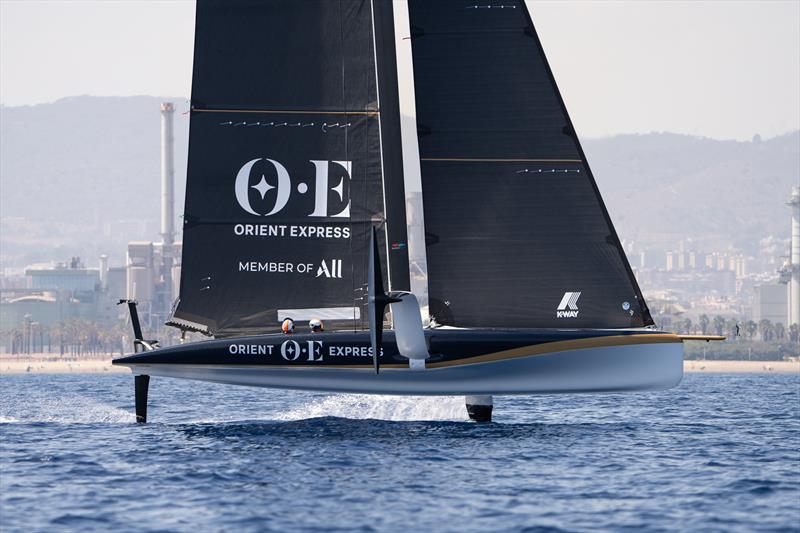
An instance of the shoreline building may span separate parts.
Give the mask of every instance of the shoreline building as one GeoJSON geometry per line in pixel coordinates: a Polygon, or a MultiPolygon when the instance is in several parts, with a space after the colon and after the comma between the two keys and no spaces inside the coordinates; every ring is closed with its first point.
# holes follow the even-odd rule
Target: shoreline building
{"type": "Polygon", "coordinates": [[[78,256],[66,262],[28,265],[24,271],[24,286],[0,289],[0,351],[15,353],[41,352],[56,345],[57,341],[53,336],[58,331],[51,328],[62,326],[73,321],[84,320],[109,326],[115,323],[119,316],[115,303],[115,299],[109,288],[110,281],[107,257],[101,255],[98,268],[87,267],[78,256]]]}
{"type": "Polygon", "coordinates": [[[789,259],[780,271],[780,282],[787,285],[786,292],[787,309],[785,315],[788,328],[795,324],[800,326],[800,187],[794,187],[787,203],[791,210],[791,235],[789,259]]]}

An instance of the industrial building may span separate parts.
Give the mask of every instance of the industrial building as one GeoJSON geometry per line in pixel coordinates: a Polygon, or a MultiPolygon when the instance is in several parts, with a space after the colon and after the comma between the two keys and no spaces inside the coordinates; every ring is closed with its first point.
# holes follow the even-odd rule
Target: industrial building
{"type": "Polygon", "coordinates": [[[4,289],[0,295],[2,299],[2,313],[0,313],[0,328],[4,331],[16,328],[28,321],[32,321],[48,326],[79,318],[95,319],[103,308],[100,269],[87,268],[77,256],[65,263],[32,265],[25,269],[26,286],[22,288],[4,289]]]}
{"type": "Polygon", "coordinates": [[[779,283],[762,285],[754,288],[752,312],[752,318],[756,323],[765,318],[775,324],[779,323],[789,328],[793,325],[800,326],[800,187],[794,187],[786,204],[791,208],[791,234],[789,255],[787,260],[779,271],[779,283]]]}
{"type": "Polygon", "coordinates": [[[752,310],[751,319],[757,323],[765,319],[774,324],[780,323],[786,324],[787,314],[787,291],[785,285],[774,283],[772,284],[763,284],[753,288],[752,310]]]}
{"type": "Polygon", "coordinates": [[[0,336],[0,351],[42,351],[46,342],[50,342],[49,336],[52,327],[78,320],[84,320],[108,326],[117,322],[119,317],[113,295],[109,292],[107,258],[102,256],[97,268],[88,268],[77,256],[64,263],[30,265],[24,270],[25,287],[6,288],[0,292],[0,331],[10,334],[0,336]]]}

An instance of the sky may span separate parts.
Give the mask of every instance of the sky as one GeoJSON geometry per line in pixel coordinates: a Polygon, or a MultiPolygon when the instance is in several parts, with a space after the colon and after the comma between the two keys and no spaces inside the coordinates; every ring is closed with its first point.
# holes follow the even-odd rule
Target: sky
{"type": "MultiPolygon", "coordinates": [[[[526,0],[578,133],[586,137],[665,131],[725,139],[747,140],[758,134],[767,138],[800,129],[800,0],[748,1],[706,0],[686,1],[526,0]]],[[[81,94],[108,96],[146,95],[182,97],[190,94],[193,40],[194,2],[190,0],[0,0],[0,103],[7,106],[32,105],[81,94]]]]}

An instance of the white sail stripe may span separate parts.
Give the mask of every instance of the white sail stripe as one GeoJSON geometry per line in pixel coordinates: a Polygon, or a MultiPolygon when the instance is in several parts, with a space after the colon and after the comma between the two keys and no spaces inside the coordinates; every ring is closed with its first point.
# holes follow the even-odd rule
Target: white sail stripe
{"type": "Polygon", "coordinates": [[[568,303],[571,297],[572,293],[570,292],[565,292],[564,296],[563,296],[561,301],[557,307],[557,310],[565,310],[568,303]]]}
{"type": "Polygon", "coordinates": [[[573,292],[568,305],[570,309],[575,310],[577,310],[577,301],[581,294],[581,292],[573,292]]]}
{"type": "Polygon", "coordinates": [[[427,326],[429,322],[428,274],[421,176],[421,167],[417,134],[416,100],[414,82],[413,55],[412,50],[408,0],[394,0],[392,4],[393,10],[400,118],[404,187],[405,191],[409,265],[410,289],[417,299],[420,307],[423,325],[427,326]]]}
{"type": "Polygon", "coordinates": [[[351,320],[355,317],[356,321],[360,319],[360,307],[331,307],[327,308],[311,308],[279,309],[277,312],[277,322],[281,322],[288,317],[295,321],[301,321],[310,320],[316,318],[322,320],[351,320]]]}

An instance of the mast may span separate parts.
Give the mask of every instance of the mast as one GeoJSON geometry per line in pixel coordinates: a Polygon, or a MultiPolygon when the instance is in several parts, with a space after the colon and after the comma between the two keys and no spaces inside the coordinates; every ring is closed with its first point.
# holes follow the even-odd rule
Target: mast
{"type": "Polygon", "coordinates": [[[428,274],[422,181],[417,130],[416,98],[414,84],[414,70],[408,4],[407,0],[393,1],[394,13],[394,30],[397,59],[397,70],[403,162],[406,218],[408,227],[408,256],[410,289],[415,295],[419,303],[423,324],[427,326],[430,319],[428,299],[428,274]]]}

